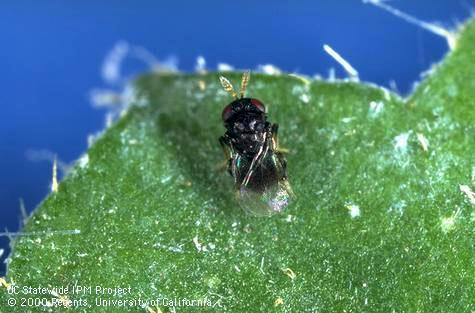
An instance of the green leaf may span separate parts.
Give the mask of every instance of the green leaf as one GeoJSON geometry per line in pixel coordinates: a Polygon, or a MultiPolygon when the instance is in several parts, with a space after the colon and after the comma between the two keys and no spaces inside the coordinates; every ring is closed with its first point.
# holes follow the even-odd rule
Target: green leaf
{"type": "MultiPolygon", "coordinates": [[[[222,160],[222,152],[217,140],[224,131],[220,116],[222,108],[231,100],[220,88],[217,73],[184,75],[147,74],[136,80],[135,105],[87,151],[88,163],[79,165],[37,209],[24,229],[25,235],[15,241],[7,278],[20,286],[92,286],[92,294],[66,296],[71,300],[86,299],[91,308],[81,307],[74,312],[146,312],[145,308],[96,307],[95,299],[168,299],[209,300],[215,307],[179,307],[178,312],[268,312],[273,310],[287,312],[465,312],[475,310],[474,200],[470,190],[475,190],[475,109],[475,24],[472,20],[461,29],[456,47],[417,88],[412,96],[405,100],[377,86],[352,82],[303,81],[291,76],[253,75],[247,93],[267,104],[270,121],[279,123],[281,146],[288,148],[288,174],[296,197],[283,214],[262,218],[248,215],[239,209],[234,197],[232,179],[228,174],[215,169],[222,160]],[[95,287],[131,287],[131,294],[117,296],[96,294],[95,287]],[[54,232],[80,229],[77,235],[54,232]]],[[[54,296],[10,295],[2,291],[0,295],[3,304],[10,296],[18,301],[15,307],[2,306],[2,312],[26,312],[20,305],[21,298],[55,298],[54,296]]],[[[225,74],[233,82],[239,82],[239,73],[225,74]]],[[[30,308],[29,312],[42,312],[43,308],[30,308]]],[[[160,305],[162,312],[171,311],[166,305],[160,305]]]]}

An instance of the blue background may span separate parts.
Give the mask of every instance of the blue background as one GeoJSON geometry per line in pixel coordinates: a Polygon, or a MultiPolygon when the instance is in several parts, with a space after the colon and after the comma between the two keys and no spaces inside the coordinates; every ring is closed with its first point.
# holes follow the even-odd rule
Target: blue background
{"type": "MultiPolygon", "coordinates": [[[[74,1],[29,1],[17,0],[0,2],[0,105],[1,109],[0,136],[0,230],[17,231],[20,219],[19,198],[23,198],[27,209],[30,213],[49,191],[51,178],[51,162],[30,162],[24,154],[30,149],[47,149],[56,153],[61,160],[72,161],[87,149],[87,135],[101,129],[104,121],[104,111],[93,109],[87,96],[92,88],[108,87],[101,78],[100,68],[106,54],[121,39],[146,48],[160,59],[173,55],[178,57],[180,70],[193,71],[197,56],[202,55],[206,58],[208,67],[215,68],[218,62],[225,62],[240,68],[255,68],[258,64],[271,63],[287,71],[298,71],[305,74],[321,73],[326,76],[330,67],[335,67],[337,76],[344,77],[342,70],[322,49],[323,43],[328,43],[349,60],[359,72],[362,79],[387,86],[393,79],[402,93],[407,94],[421,73],[443,57],[447,50],[446,41],[438,37],[372,6],[362,4],[359,0],[239,1],[144,1],[140,0],[74,1]]],[[[468,17],[475,4],[475,0],[394,0],[389,3],[426,21],[438,21],[447,26],[452,26],[468,17]]],[[[127,65],[128,74],[147,69],[146,65],[131,59],[127,65]]],[[[0,236],[0,249],[7,249],[0,261],[5,258],[8,251],[8,239],[0,236]]]]}

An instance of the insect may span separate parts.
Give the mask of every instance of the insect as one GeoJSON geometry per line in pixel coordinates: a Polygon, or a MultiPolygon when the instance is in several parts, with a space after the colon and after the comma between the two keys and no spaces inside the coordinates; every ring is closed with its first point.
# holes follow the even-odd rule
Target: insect
{"type": "Polygon", "coordinates": [[[293,194],[287,178],[287,162],[284,156],[285,150],[280,148],[278,144],[278,124],[272,124],[267,121],[266,107],[259,99],[244,97],[250,77],[250,71],[245,71],[242,76],[239,97],[231,83],[224,77],[220,75],[220,81],[225,91],[235,99],[223,109],[222,118],[226,131],[219,139],[225,155],[225,164],[230,174],[234,179],[235,188],[242,207],[248,212],[258,215],[268,215],[282,211],[288,204],[290,199],[293,194]]]}

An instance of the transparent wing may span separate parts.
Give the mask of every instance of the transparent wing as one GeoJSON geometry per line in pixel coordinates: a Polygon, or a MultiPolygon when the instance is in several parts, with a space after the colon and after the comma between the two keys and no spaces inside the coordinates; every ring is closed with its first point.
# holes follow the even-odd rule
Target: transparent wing
{"type": "MultiPolygon", "coordinates": [[[[255,215],[269,215],[283,211],[288,205],[293,194],[289,184],[285,176],[284,160],[280,159],[279,155],[271,152],[256,167],[248,183],[239,185],[238,188],[239,201],[242,208],[246,211],[255,215]]],[[[247,167],[242,165],[241,170],[247,167]]]]}

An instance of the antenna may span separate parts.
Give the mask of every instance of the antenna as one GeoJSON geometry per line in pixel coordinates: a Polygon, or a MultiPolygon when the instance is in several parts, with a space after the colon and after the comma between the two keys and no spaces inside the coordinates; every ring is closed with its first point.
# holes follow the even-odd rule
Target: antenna
{"type": "Polygon", "coordinates": [[[229,80],[222,76],[219,77],[222,86],[225,91],[229,93],[232,97],[236,99],[238,98],[237,94],[234,89],[232,85],[229,81],[229,80]]]}
{"type": "Polygon", "coordinates": [[[241,81],[240,93],[240,97],[242,98],[244,97],[247,86],[250,79],[250,71],[248,70],[243,73],[241,81]]]}

